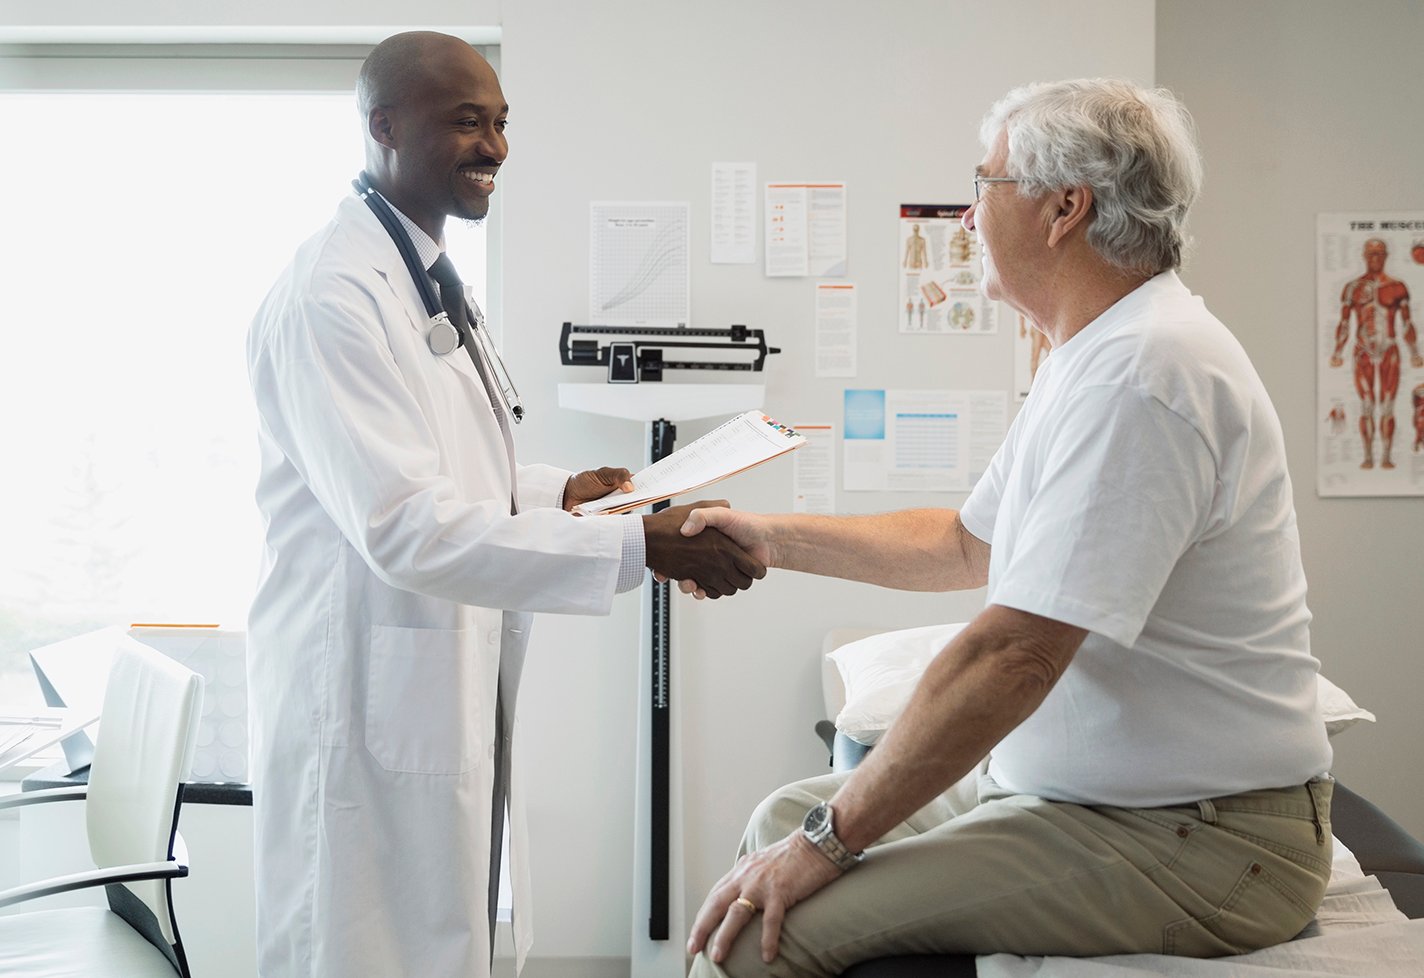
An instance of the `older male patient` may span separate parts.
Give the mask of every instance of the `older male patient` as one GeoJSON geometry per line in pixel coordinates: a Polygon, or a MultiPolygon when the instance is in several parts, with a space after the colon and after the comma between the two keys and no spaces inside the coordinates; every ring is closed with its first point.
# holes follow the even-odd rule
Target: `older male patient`
{"type": "Polygon", "coordinates": [[[989,111],[980,133],[987,152],[975,175],[976,202],[962,220],[983,244],[985,294],[1009,302],[1046,334],[1053,348],[1002,447],[961,510],[916,510],[865,517],[769,516],[706,509],[690,515],[684,533],[716,526],[768,565],[913,590],[988,587],[986,608],[932,662],[905,711],[855,773],[808,780],[777,791],[753,814],[739,862],[710,892],[690,935],[694,976],[836,975],[858,961],[893,954],[943,952],[1093,955],[1143,951],[1203,957],[1244,952],[1291,938],[1311,919],[1329,879],[1330,746],[1314,705],[1317,663],[1310,653],[1306,589],[1280,423],[1261,382],[1237,340],[1178,279],[1187,214],[1199,190],[1201,166],[1188,113],[1166,92],[1097,80],[1034,85],[1012,91],[989,111]]]}

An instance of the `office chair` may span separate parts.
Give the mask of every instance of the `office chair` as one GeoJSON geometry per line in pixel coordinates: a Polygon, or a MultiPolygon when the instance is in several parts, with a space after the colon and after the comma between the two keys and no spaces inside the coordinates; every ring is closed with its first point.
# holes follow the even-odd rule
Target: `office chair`
{"type": "Polygon", "coordinates": [[[84,798],[90,858],[98,868],[0,891],[0,909],[63,892],[105,886],[109,906],[40,910],[0,916],[0,974],[12,978],[106,978],[169,978],[190,975],[171,902],[171,880],[188,874],[187,858],[177,828],[183,780],[188,774],[196,741],[202,696],[201,677],[157,652],[134,643],[119,648],[109,675],[88,785],[27,792],[0,800],[0,810],[84,798]]]}

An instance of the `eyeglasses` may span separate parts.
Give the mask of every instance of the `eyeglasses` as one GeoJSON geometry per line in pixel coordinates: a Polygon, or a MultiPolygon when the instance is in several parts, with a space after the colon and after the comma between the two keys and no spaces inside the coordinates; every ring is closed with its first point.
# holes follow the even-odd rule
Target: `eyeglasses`
{"type": "Polygon", "coordinates": [[[974,178],[975,200],[976,205],[983,196],[985,185],[1000,183],[1015,183],[1022,182],[1017,178],[984,176],[976,173],[974,178]]]}

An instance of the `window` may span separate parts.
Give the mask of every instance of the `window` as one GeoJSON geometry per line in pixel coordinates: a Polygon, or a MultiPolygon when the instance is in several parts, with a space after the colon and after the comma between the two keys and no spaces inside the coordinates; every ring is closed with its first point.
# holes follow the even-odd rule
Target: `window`
{"type": "MultiPolygon", "coordinates": [[[[26,77],[43,76],[41,90],[0,92],[9,138],[0,162],[0,185],[6,192],[5,234],[0,236],[0,316],[6,344],[0,357],[0,449],[5,460],[0,496],[5,525],[0,546],[0,710],[40,703],[24,652],[44,644],[107,625],[141,620],[215,622],[241,628],[255,584],[262,537],[253,499],[257,468],[255,415],[246,376],[244,337],[253,313],[300,242],[322,228],[362,164],[362,140],[351,87],[359,57],[339,68],[318,61],[324,91],[267,90],[233,90],[274,84],[265,60],[198,60],[198,85],[183,87],[186,71],[175,59],[155,69],[142,59],[87,59],[81,82],[50,80],[76,73],[40,59],[26,77]],[[114,90],[114,79],[146,90],[114,90]]],[[[485,295],[485,232],[452,221],[447,233],[452,256],[478,295],[485,295]]],[[[18,77],[0,63],[0,86],[18,77]]]]}

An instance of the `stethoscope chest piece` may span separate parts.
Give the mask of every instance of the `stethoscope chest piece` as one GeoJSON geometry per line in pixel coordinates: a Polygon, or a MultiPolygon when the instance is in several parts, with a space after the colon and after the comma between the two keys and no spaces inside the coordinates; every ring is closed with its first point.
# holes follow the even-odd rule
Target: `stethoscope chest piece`
{"type": "Polygon", "coordinates": [[[427,342],[431,351],[438,356],[447,356],[460,347],[460,337],[456,328],[444,314],[433,320],[427,335],[427,342]]]}

